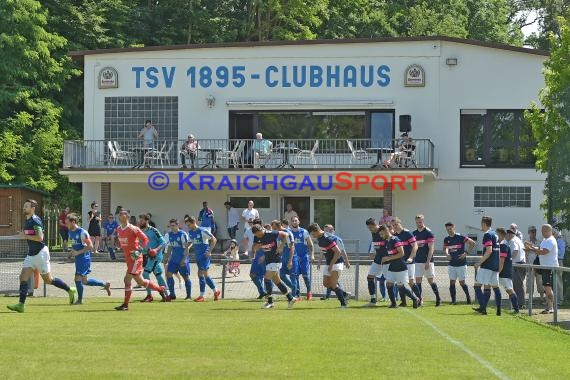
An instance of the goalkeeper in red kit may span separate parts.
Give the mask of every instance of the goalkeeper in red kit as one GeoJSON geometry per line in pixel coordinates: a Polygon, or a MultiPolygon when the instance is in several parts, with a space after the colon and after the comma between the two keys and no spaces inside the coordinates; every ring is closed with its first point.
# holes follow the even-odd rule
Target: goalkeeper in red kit
{"type": "Polygon", "coordinates": [[[165,296],[166,289],[151,281],[142,277],[143,267],[143,257],[141,249],[149,244],[149,240],[145,233],[140,228],[129,223],[130,213],[125,210],[121,210],[119,214],[119,226],[116,230],[119,242],[124,253],[127,270],[124,278],[125,290],[124,303],[114,309],[120,311],[124,311],[128,310],[128,306],[132,293],[132,280],[134,279],[137,284],[148,289],[154,290],[165,296]]]}

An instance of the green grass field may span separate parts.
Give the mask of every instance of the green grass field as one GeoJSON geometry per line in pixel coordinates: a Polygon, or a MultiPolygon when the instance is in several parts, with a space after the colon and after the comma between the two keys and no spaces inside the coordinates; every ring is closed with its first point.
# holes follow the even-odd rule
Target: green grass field
{"type": "Polygon", "coordinates": [[[388,309],[383,305],[374,309],[362,309],[363,302],[351,302],[349,310],[340,310],[336,300],[301,302],[292,310],[287,310],[285,301],[279,300],[275,309],[262,311],[260,301],[183,302],[142,304],[135,301],[127,313],[112,310],[121,300],[105,298],[86,299],[83,306],[68,306],[65,298],[30,299],[24,314],[9,312],[4,306],[16,302],[16,298],[1,298],[0,303],[0,372],[3,378],[42,379],[58,378],[107,379],[207,378],[274,379],[282,378],[319,379],[347,378],[358,379],[378,378],[395,379],[485,379],[489,378],[532,379],[568,379],[570,375],[570,335],[563,331],[537,324],[524,317],[475,315],[469,306],[444,306],[436,309],[431,303],[417,310],[409,308],[388,309]]]}

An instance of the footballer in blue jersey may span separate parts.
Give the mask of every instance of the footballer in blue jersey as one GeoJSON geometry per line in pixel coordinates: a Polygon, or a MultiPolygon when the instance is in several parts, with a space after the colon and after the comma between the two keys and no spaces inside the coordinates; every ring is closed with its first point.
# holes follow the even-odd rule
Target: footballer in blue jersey
{"type": "Polygon", "coordinates": [[[445,226],[448,236],[444,238],[443,251],[449,261],[448,268],[448,274],[450,282],[451,305],[456,305],[456,281],[459,280],[460,285],[464,292],[466,297],[467,304],[471,304],[471,299],[467,285],[465,283],[467,264],[467,258],[468,252],[472,252],[476,244],[472,239],[456,232],[454,224],[451,222],[446,222],[445,226]],[[464,249],[467,243],[468,248],[464,249]]]}
{"type": "MultiPolygon", "coordinates": [[[[415,237],[412,232],[404,228],[403,224],[400,218],[393,218],[391,222],[394,233],[394,235],[400,239],[404,252],[404,260],[407,266],[408,284],[412,290],[412,292],[420,299],[420,294],[419,289],[415,282],[415,257],[418,249],[418,245],[415,237]]],[[[400,306],[407,306],[406,303],[405,294],[399,293],[402,300],[400,306]]]]}
{"type": "Polygon", "coordinates": [[[183,278],[185,283],[186,293],[186,300],[191,300],[191,290],[192,284],[190,279],[189,238],[187,233],[180,229],[179,221],[176,219],[170,219],[169,224],[170,232],[168,232],[166,241],[168,245],[170,254],[167,264],[166,278],[169,291],[168,300],[175,300],[176,298],[173,274],[178,272],[183,278]]]}
{"type": "MultiPolygon", "coordinates": [[[[291,293],[295,298],[298,291],[297,287],[299,274],[299,263],[294,244],[291,244],[293,250],[289,249],[288,245],[284,245],[281,257],[281,267],[279,273],[281,279],[285,285],[291,289],[291,293]]],[[[284,220],[281,221],[275,220],[271,224],[272,230],[277,231],[282,231],[288,234],[290,242],[294,243],[294,237],[292,233],[288,228],[288,221],[284,220]]],[[[280,244],[281,239],[277,240],[280,244]]]]}
{"type": "MultiPolygon", "coordinates": [[[[160,232],[154,227],[150,225],[150,218],[149,214],[140,214],[138,224],[144,234],[148,237],[149,241],[146,247],[143,248],[143,253],[147,258],[144,268],[143,277],[149,281],[151,272],[155,275],[157,282],[160,287],[166,288],[167,286],[164,276],[163,252],[167,245],[166,241],[160,232]]],[[[147,288],[147,296],[140,302],[153,302],[152,292],[150,288],[147,288]]],[[[166,292],[162,292],[162,301],[166,303],[169,299],[166,292]]]]}
{"type": "Polygon", "coordinates": [[[435,238],[430,229],[426,227],[424,215],[419,214],[415,217],[415,221],[417,229],[412,232],[414,236],[418,247],[415,258],[415,270],[416,284],[421,304],[423,303],[422,296],[422,285],[423,277],[426,277],[436,297],[436,307],[441,305],[441,300],[438,287],[434,280],[434,259],[433,257],[435,245],[435,238]]]}
{"type": "Polygon", "coordinates": [[[198,272],[200,291],[200,295],[193,301],[198,302],[205,302],[204,294],[205,295],[206,284],[214,293],[214,301],[218,301],[220,297],[221,293],[217,288],[212,278],[209,276],[208,271],[210,264],[211,253],[217,243],[217,239],[205,227],[198,227],[196,217],[190,216],[185,218],[185,223],[188,228],[188,235],[190,244],[190,248],[194,248],[196,255],[196,260],[198,268],[198,272]]]}
{"type": "MultiPolygon", "coordinates": [[[[513,266],[512,253],[508,242],[506,239],[508,233],[515,234],[515,231],[510,229],[507,231],[503,228],[497,228],[496,232],[500,241],[499,246],[499,256],[500,260],[499,267],[499,283],[505,290],[509,296],[510,301],[513,308],[514,314],[518,314],[519,310],[517,294],[513,291],[513,283],[512,279],[513,273],[513,266]]],[[[497,306],[498,314],[500,315],[501,302],[497,302],[497,306]]],[[[499,301],[502,299],[499,296],[499,301]]]]}
{"type": "Polygon", "coordinates": [[[28,254],[24,260],[21,272],[19,278],[20,282],[19,291],[19,303],[12,305],[7,305],[8,309],[16,312],[23,313],[25,308],[25,302],[28,295],[28,282],[35,270],[39,271],[42,278],[46,284],[53,285],[68,292],[70,305],[75,302],[77,291],[74,287],[70,287],[61,279],[52,277],[51,271],[49,250],[44,241],[44,231],[42,221],[35,213],[39,206],[35,200],[28,199],[24,203],[22,209],[25,219],[23,231],[16,235],[11,236],[15,239],[19,239],[26,240],[28,247],[28,254]]]}
{"type": "Polygon", "coordinates": [[[323,268],[323,286],[332,289],[335,293],[340,302],[342,308],[346,308],[347,304],[345,296],[347,294],[340,286],[338,282],[339,276],[344,267],[344,260],[340,249],[337,243],[337,238],[333,235],[325,233],[317,223],[312,223],[307,229],[311,236],[318,241],[318,244],[325,256],[326,264],[323,268]]]}
{"type": "MultiPolygon", "coordinates": [[[[491,216],[483,216],[481,222],[481,229],[484,233],[483,240],[483,255],[478,263],[475,263],[476,275],[474,287],[476,296],[479,303],[479,307],[473,309],[479,313],[485,315],[487,314],[487,306],[490,299],[491,291],[492,287],[496,298],[501,296],[498,286],[499,270],[499,243],[497,234],[491,230],[492,220],[491,216]]],[[[500,309],[497,309],[497,314],[500,314],[500,309]]]]}
{"type": "Polygon", "coordinates": [[[115,231],[119,224],[115,219],[114,215],[110,214],[107,218],[102,225],[104,233],[104,241],[109,252],[111,260],[116,260],[115,251],[115,231]]]}
{"type": "MultiPolygon", "coordinates": [[[[307,301],[312,299],[311,282],[311,263],[313,263],[315,259],[313,242],[307,230],[299,226],[300,222],[298,217],[294,216],[291,220],[291,233],[292,231],[295,247],[295,251],[299,259],[299,273],[303,278],[307,290],[306,297],[307,301]]],[[[296,296],[300,298],[300,287],[299,276],[297,276],[297,292],[296,296]]]]}
{"type": "Polygon", "coordinates": [[[110,286],[110,282],[105,282],[94,278],[89,279],[88,276],[91,271],[91,254],[94,248],[93,244],[87,231],[77,225],[78,219],[77,214],[71,213],[66,215],[66,225],[68,229],[68,238],[71,245],[70,257],[74,257],[75,265],[75,282],[78,294],[77,300],[73,305],[82,305],[84,285],[91,286],[97,286],[103,288],[109,297],[111,295],[110,286]]]}
{"type": "Polygon", "coordinates": [[[279,275],[279,271],[281,266],[281,254],[286,244],[294,255],[294,246],[289,237],[289,234],[283,231],[269,231],[259,224],[252,225],[252,232],[254,236],[253,252],[261,248],[264,252],[266,267],[266,273],[264,278],[265,284],[265,290],[267,294],[267,301],[262,307],[268,309],[274,307],[273,303],[272,290],[273,289],[272,282],[276,285],[281,292],[286,296],[289,302],[287,307],[292,308],[297,300],[293,296],[287,289],[287,287],[282,283],[279,275]]]}
{"type": "Polygon", "coordinates": [[[379,232],[384,240],[387,253],[387,255],[382,257],[381,264],[389,266],[386,278],[387,286],[387,290],[391,303],[390,308],[397,308],[395,285],[398,289],[400,294],[404,294],[413,300],[413,307],[416,308],[419,306],[419,299],[410,289],[406,287],[408,281],[407,270],[407,264],[404,258],[405,254],[404,253],[403,244],[398,237],[392,235],[389,226],[385,225],[379,226],[379,232]]]}
{"type": "Polygon", "coordinates": [[[208,203],[207,202],[203,202],[203,207],[200,211],[198,216],[198,220],[199,226],[211,233],[213,233],[214,221],[214,213],[212,209],[208,207],[208,203]]]}

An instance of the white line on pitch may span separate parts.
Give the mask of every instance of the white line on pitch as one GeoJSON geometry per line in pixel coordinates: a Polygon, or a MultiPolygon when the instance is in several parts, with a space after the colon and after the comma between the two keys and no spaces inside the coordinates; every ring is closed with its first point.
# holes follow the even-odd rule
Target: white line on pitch
{"type": "Polygon", "coordinates": [[[440,329],[428,320],[422,317],[416,313],[409,310],[405,310],[409,313],[430,327],[449,342],[458,347],[486,368],[498,378],[504,380],[510,380],[510,378],[494,367],[487,361],[472,351],[467,347],[460,341],[452,337],[440,329]]]}

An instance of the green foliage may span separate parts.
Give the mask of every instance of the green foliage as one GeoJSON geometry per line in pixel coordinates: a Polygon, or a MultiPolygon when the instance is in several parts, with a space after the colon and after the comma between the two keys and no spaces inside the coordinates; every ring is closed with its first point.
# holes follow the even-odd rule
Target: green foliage
{"type": "Polygon", "coordinates": [[[531,124],[535,138],[538,143],[535,151],[537,168],[548,176],[546,190],[547,198],[542,207],[548,208],[549,202],[553,212],[561,217],[566,228],[570,228],[570,167],[568,163],[570,159],[570,19],[559,18],[560,31],[558,37],[552,33],[550,37],[551,53],[550,59],[545,62],[545,80],[546,86],[540,94],[540,100],[544,113],[537,104],[526,115],[531,124]]]}

